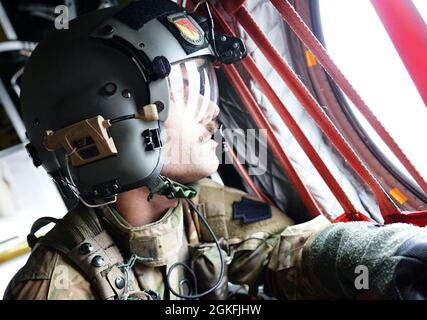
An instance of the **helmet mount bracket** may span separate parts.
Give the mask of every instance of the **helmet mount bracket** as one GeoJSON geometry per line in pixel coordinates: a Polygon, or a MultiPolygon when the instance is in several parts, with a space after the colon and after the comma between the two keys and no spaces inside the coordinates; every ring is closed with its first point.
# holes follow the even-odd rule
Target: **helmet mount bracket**
{"type": "Polygon", "coordinates": [[[107,130],[111,125],[109,121],[104,119],[102,116],[97,116],[92,118],[81,121],[56,131],[48,130],[45,131],[44,144],[48,151],[54,151],[62,147],[66,150],[71,160],[71,164],[75,167],[77,167],[117,154],[117,150],[114,141],[109,135],[107,130]]]}

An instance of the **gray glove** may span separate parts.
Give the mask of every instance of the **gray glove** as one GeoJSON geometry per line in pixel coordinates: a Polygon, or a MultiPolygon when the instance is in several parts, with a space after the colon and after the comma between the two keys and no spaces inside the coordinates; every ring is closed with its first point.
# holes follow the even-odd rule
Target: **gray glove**
{"type": "Polygon", "coordinates": [[[337,223],[320,232],[308,247],[304,249],[302,262],[303,268],[320,286],[328,296],[339,298],[355,298],[361,289],[357,284],[358,278],[362,273],[366,273],[370,293],[379,299],[427,299],[427,229],[405,224],[395,224],[384,226],[366,222],[337,223]]]}

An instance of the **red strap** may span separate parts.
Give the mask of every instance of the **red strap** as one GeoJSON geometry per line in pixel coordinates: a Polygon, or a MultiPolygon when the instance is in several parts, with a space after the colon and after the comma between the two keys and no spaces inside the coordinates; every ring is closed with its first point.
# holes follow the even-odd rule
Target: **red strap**
{"type": "MultiPolygon", "coordinates": [[[[400,223],[407,223],[415,225],[421,227],[427,227],[427,211],[420,211],[418,212],[405,212],[400,214],[388,215],[385,219],[385,224],[400,223]]],[[[346,213],[336,218],[332,223],[344,222],[359,221],[376,222],[358,211],[356,214],[346,213]]]]}
{"type": "Polygon", "coordinates": [[[244,4],[246,0],[219,0],[222,6],[229,16],[233,16],[244,4]]]}
{"type": "Polygon", "coordinates": [[[426,57],[427,47],[427,29],[426,24],[412,1],[402,0],[370,0],[376,10],[408,71],[416,86],[426,106],[427,106],[427,61],[426,57]]]}
{"type": "Polygon", "coordinates": [[[345,213],[336,218],[333,222],[333,223],[344,222],[363,221],[370,222],[375,222],[375,221],[363,214],[359,212],[355,212],[357,213],[345,213]]]}
{"type": "Polygon", "coordinates": [[[401,212],[399,210],[375,178],[363,163],[324,111],[298,77],[261,30],[245,7],[241,7],[235,14],[238,21],[255,42],[271,64],[276,69],[278,73],[319,126],[320,128],[343,156],[358,174],[369,186],[373,192],[378,202],[382,215],[397,214],[401,212]]]}
{"type": "MultiPolygon", "coordinates": [[[[418,171],[381,123],[373,113],[345,76],[331,58],[323,46],[317,39],[288,0],[271,0],[284,19],[294,31],[308,49],[312,52],[319,62],[364,116],[373,128],[408,171],[423,190],[427,193],[427,183],[418,171]]],[[[423,35],[421,30],[425,30],[425,23],[423,28],[419,29],[420,38],[412,39],[415,45],[410,48],[407,48],[413,57],[414,68],[419,70],[427,96],[427,82],[426,78],[427,68],[427,59],[424,58],[427,51],[427,31],[423,35]],[[424,50],[415,50],[414,46],[420,49],[422,42],[424,50]],[[418,59],[414,58],[418,55],[418,59]]],[[[396,0],[380,0],[376,1],[372,0],[379,7],[386,7],[388,12],[390,3],[396,5],[396,0]],[[381,2],[384,6],[379,6],[381,2]]],[[[402,25],[393,20],[393,29],[400,33],[403,38],[409,37],[402,29],[402,25]]],[[[404,6],[411,1],[397,0],[397,2],[404,6]]]]}
{"type": "Polygon", "coordinates": [[[231,83],[236,90],[239,96],[254,120],[259,129],[267,129],[267,142],[281,166],[287,174],[291,182],[292,182],[308,210],[313,216],[320,215],[321,211],[310,192],[303,182],[299,175],[293,166],[289,158],[285,152],[269,122],[268,121],[238,72],[233,65],[224,65],[223,69],[228,77],[231,83]]]}
{"type": "MultiPolygon", "coordinates": [[[[292,115],[263,75],[252,58],[249,56],[242,61],[243,65],[252,78],[257,82],[263,92],[274,106],[281,118],[294,136],[315,167],[339,202],[345,212],[355,212],[357,211],[349,198],[328,168],[325,163],[292,115]]],[[[222,30],[226,33],[235,35],[235,33],[227,24],[216,8],[212,8],[213,14],[222,30]]]]}
{"type": "Polygon", "coordinates": [[[402,214],[398,214],[392,215],[385,217],[385,222],[388,223],[407,223],[422,227],[423,227],[427,226],[427,211],[419,211],[417,212],[403,212],[402,214]]]}

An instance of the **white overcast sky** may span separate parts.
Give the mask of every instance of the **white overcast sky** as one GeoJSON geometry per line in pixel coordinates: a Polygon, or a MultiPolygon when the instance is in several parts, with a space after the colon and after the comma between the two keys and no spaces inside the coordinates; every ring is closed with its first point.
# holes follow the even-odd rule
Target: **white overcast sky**
{"type": "MultiPolygon", "coordinates": [[[[370,0],[320,0],[321,16],[325,38],[329,53],[373,111],[382,122],[410,159],[427,180],[427,150],[426,145],[427,109],[386,32],[373,7],[370,0]]],[[[427,20],[427,0],[413,0],[426,22],[427,20]]]]}

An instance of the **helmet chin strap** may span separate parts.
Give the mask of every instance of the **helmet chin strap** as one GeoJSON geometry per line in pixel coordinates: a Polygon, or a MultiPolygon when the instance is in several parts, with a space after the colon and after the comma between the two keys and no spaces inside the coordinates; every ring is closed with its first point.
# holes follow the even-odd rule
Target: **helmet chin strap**
{"type": "Polygon", "coordinates": [[[181,184],[161,175],[159,175],[154,181],[147,186],[150,192],[148,196],[147,201],[149,201],[153,198],[154,194],[159,194],[165,196],[169,199],[173,199],[182,198],[187,199],[192,198],[196,196],[197,192],[194,188],[181,184]]]}

